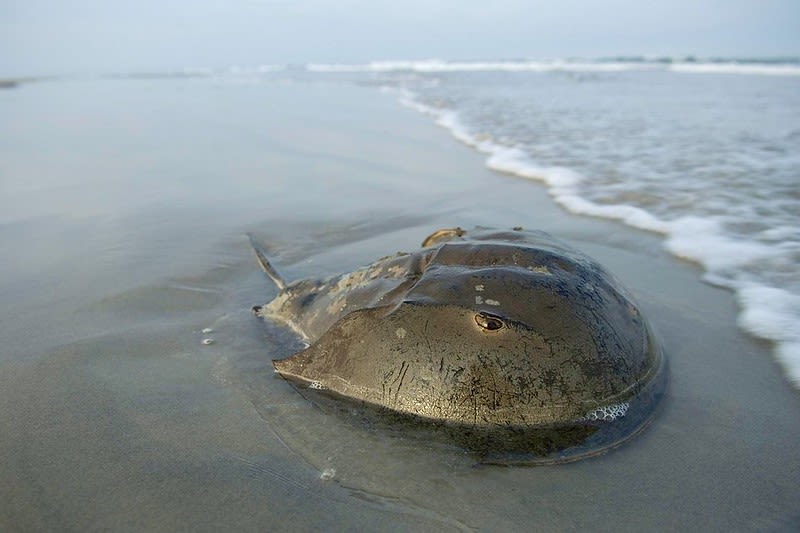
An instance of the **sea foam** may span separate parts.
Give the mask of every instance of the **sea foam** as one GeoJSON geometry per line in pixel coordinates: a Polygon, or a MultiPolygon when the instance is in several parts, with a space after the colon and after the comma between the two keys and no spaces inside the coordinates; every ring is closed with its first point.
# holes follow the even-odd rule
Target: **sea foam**
{"type": "Polygon", "coordinates": [[[561,205],[573,213],[600,217],[623,221],[627,224],[642,229],[662,233],[669,233],[670,226],[651,214],[635,206],[623,205],[606,205],[594,203],[580,196],[578,186],[585,178],[570,168],[559,166],[544,166],[537,164],[520,146],[505,146],[487,138],[482,138],[471,133],[464,125],[455,111],[436,108],[419,103],[409,91],[402,91],[401,102],[406,106],[433,117],[437,124],[449,130],[456,139],[488,155],[486,162],[487,167],[493,170],[541,182],[546,185],[551,196],[561,205]]]}
{"type": "Polygon", "coordinates": [[[343,73],[373,72],[377,73],[402,72],[436,73],[459,72],[546,72],[563,71],[586,72],[615,72],[633,70],[650,70],[664,67],[656,65],[644,64],[640,63],[575,61],[554,60],[550,61],[446,61],[433,59],[417,61],[377,61],[361,64],[309,64],[305,67],[312,72],[343,73]]]}
{"type": "MultiPolygon", "coordinates": [[[[599,204],[582,197],[580,186],[586,177],[567,167],[540,165],[520,146],[502,144],[485,135],[476,135],[463,123],[457,111],[423,104],[407,89],[399,89],[400,103],[433,118],[436,124],[447,129],[457,140],[487,155],[486,166],[494,170],[543,183],[556,202],[572,213],[617,220],[633,227],[666,235],[665,248],[676,256],[699,263],[706,271],[704,278],[707,282],[733,290],[741,310],[738,320],[738,325],[755,336],[775,342],[775,355],[793,384],[800,388],[800,329],[796,326],[800,317],[800,297],[783,289],[767,286],[752,279],[746,275],[748,265],[775,258],[782,250],[764,243],[734,239],[725,234],[720,221],[710,217],[686,216],[670,220],[663,220],[639,207],[622,204],[599,204]]],[[[795,228],[782,228],[784,233],[795,228]]]]}
{"type": "Polygon", "coordinates": [[[739,326],[757,336],[777,341],[775,352],[776,357],[782,365],[790,379],[796,386],[800,387],[800,329],[798,329],[797,318],[800,314],[800,297],[782,289],[754,285],[741,287],[737,292],[737,298],[742,310],[738,320],[739,326]]]}
{"type": "Polygon", "coordinates": [[[721,63],[677,63],[669,66],[669,70],[676,72],[687,73],[710,74],[732,74],[755,75],[790,76],[800,76],[800,66],[796,65],[766,64],[721,63]]]}
{"type": "Polygon", "coordinates": [[[800,76],[800,65],[793,63],[760,63],[728,61],[724,62],[702,61],[616,61],[594,60],[566,60],[562,59],[542,60],[480,61],[448,61],[436,59],[413,61],[374,61],[366,63],[336,64],[311,63],[306,65],[306,71],[321,73],[385,73],[406,72],[429,73],[484,72],[523,72],[542,73],[551,72],[606,73],[633,71],[668,71],[701,74],[720,74],[800,76]]]}

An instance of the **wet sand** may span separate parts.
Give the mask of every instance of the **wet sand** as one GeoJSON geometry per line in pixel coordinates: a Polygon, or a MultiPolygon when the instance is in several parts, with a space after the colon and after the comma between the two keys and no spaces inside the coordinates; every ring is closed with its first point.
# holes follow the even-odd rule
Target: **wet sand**
{"type": "Polygon", "coordinates": [[[700,281],[701,270],[664,253],[659,237],[607,221],[571,216],[555,206],[540,185],[484,169],[483,158],[387,95],[368,87],[290,82],[233,83],[216,80],[120,80],[114,81],[34,84],[0,94],[0,159],[4,176],[0,207],[0,340],[0,529],[7,530],[465,530],[796,530],[800,525],[800,395],[786,382],[766,345],[736,329],[733,295],[700,281]],[[478,225],[544,229],[595,257],[631,289],[663,341],[671,369],[667,397],[655,420],[641,435],[606,455],[567,465],[529,468],[480,467],[460,452],[353,425],[321,412],[271,372],[270,359],[290,354],[300,345],[290,332],[253,318],[248,307],[269,300],[276,292],[254,262],[245,235],[250,231],[272,246],[282,271],[291,279],[346,271],[396,251],[413,249],[434,228],[478,225]]]}

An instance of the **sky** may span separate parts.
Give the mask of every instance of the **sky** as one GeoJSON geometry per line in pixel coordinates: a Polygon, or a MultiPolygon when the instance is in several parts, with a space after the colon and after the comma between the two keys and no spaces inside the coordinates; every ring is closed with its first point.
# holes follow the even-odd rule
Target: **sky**
{"type": "Polygon", "coordinates": [[[114,73],[173,68],[247,66],[317,62],[328,63],[358,63],[373,60],[421,59],[493,59],[577,57],[586,58],[621,55],[762,57],[800,56],[800,0],[262,0],[0,0],[0,77],[55,74],[114,73]]]}

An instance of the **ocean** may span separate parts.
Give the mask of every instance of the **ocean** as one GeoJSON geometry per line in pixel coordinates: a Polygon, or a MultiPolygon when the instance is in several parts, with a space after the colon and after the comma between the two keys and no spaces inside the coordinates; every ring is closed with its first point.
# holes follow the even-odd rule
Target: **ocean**
{"type": "Polygon", "coordinates": [[[307,70],[324,75],[357,73],[390,91],[396,91],[401,102],[427,115],[462,142],[485,154],[488,168],[544,184],[556,202],[571,213],[617,220],[634,227],[663,235],[665,248],[677,256],[701,264],[706,281],[735,291],[740,309],[738,324],[748,332],[775,343],[774,353],[790,380],[800,386],[800,224],[800,61],[621,59],[587,61],[572,60],[489,62],[398,61],[353,65],[309,65],[307,70]]]}
{"type": "Polygon", "coordinates": [[[800,65],[797,61],[667,60],[617,58],[596,61],[398,62],[355,65],[271,65],[0,80],[0,429],[0,530],[269,530],[459,531],[798,530],[800,402],[797,385],[798,251],[798,158],[800,65]],[[351,271],[392,253],[415,250],[431,231],[457,225],[544,230],[596,259],[632,293],[662,343],[669,368],[669,385],[652,422],[639,435],[604,455],[564,465],[513,468],[482,465],[460,448],[369,425],[357,409],[325,410],[273,372],[272,362],[304,348],[294,332],[250,313],[278,294],[254,259],[247,234],[263,243],[286,280],[320,278],[351,271]]]}

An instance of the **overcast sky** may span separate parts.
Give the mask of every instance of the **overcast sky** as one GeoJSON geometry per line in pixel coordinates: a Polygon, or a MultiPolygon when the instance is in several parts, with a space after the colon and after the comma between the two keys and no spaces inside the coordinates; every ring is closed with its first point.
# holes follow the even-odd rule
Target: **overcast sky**
{"type": "Polygon", "coordinates": [[[592,57],[613,55],[800,56],[800,0],[395,0],[0,0],[0,76],[58,73],[115,72],[148,69],[321,62],[360,62],[383,59],[470,59],[592,57]]]}

